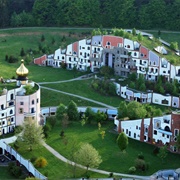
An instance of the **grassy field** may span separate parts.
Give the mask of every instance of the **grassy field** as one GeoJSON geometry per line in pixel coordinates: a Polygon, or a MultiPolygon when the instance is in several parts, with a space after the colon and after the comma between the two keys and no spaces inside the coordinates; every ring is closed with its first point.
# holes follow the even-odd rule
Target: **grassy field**
{"type": "Polygon", "coordinates": [[[79,106],[84,106],[97,107],[101,107],[101,105],[91,102],[78,98],[71,96],[66,95],[61,93],[50,91],[45,89],[41,89],[41,107],[57,106],[61,103],[65,105],[68,105],[71,100],[72,100],[79,106]]]}
{"type": "Polygon", "coordinates": [[[84,97],[86,97],[97,101],[102,102],[106,104],[111,105],[115,107],[118,107],[122,98],[121,98],[117,96],[107,96],[100,94],[92,89],[90,86],[90,81],[91,83],[92,79],[88,79],[90,80],[85,80],[69,82],[56,84],[52,84],[42,85],[44,86],[59,90],[64,91],[75,94],[80,95],[84,97]]]}
{"type": "Polygon", "coordinates": [[[64,129],[65,133],[65,138],[62,140],[59,136],[61,129],[58,125],[54,128],[50,134],[50,136],[47,140],[47,143],[67,158],[71,159],[72,151],[76,148],[73,146],[77,145],[77,149],[81,145],[79,144],[87,142],[93,145],[99,152],[103,160],[103,161],[100,165],[99,169],[108,170],[106,171],[115,172],[128,173],[128,169],[135,164],[135,160],[142,151],[146,162],[149,163],[149,170],[146,172],[136,172],[136,174],[145,175],[150,175],[159,170],[160,169],[169,169],[178,168],[180,160],[180,155],[169,153],[167,157],[164,161],[164,163],[162,163],[161,159],[154,155],[153,152],[154,146],[130,139],[129,140],[129,144],[126,153],[121,153],[116,143],[117,134],[111,133],[110,132],[113,128],[113,122],[108,122],[107,124],[103,125],[100,131],[98,130],[98,126],[94,124],[90,125],[81,126],[80,122],[78,123],[69,124],[68,128],[64,129]],[[106,134],[103,140],[100,134],[101,130],[105,130],[106,134]]]}
{"type": "MultiPolygon", "coordinates": [[[[39,157],[43,157],[47,159],[48,164],[46,167],[42,168],[37,168],[41,173],[48,177],[48,180],[62,179],[73,178],[73,166],[63,162],[50,153],[47,149],[41,146],[42,147],[37,148],[32,151],[26,150],[28,149],[20,148],[18,151],[21,155],[27,159],[35,158],[39,157]]],[[[78,168],[77,167],[76,173],[76,177],[82,177],[86,174],[85,173],[86,170],[78,168]]],[[[96,178],[102,177],[106,178],[109,176],[91,172],[89,172],[89,174],[93,179],[93,177],[96,178]]],[[[55,143],[59,143],[58,139],[54,140],[55,143]]],[[[7,178],[6,175],[5,177],[7,178]]]]}
{"type": "MultiPolygon", "coordinates": [[[[47,142],[59,152],[69,158],[69,152],[71,151],[72,143],[77,141],[77,144],[84,142],[89,142],[98,150],[103,158],[103,162],[100,166],[100,169],[111,171],[127,173],[129,168],[134,165],[134,161],[139,153],[143,152],[146,161],[149,162],[149,171],[144,173],[136,172],[139,174],[149,175],[160,169],[173,168],[178,168],[180,160],[180,156],[169,153],[163,164],[161,163],[160,159],[152,154],[154,147],[150,145],[135,141],[129,140],[129,145],[125,154],[119,152],[119,150],[115,142],[117,136],[108,132],[113,128],[113,123],[104,125],[101,129],[106,131],[106,135],[103,141],[96,125],[86,126],[81,127],[80,123],[71,124],[71,125],[65,131],[66,139],[60,139],[59,134],[61,130],[61,126],[56,126],[51,133],[47,141],[47,142]]],[[[64,47],[68,44],[73,42],[79,39],[83,39],[86,35],[80,30],[52,28],[28,28],[26,29],[0,30],[0,68],[1,66],[0,75],[6,79],[16,76],[15,71],[20,65],[21,56],[19,56],[22,46],[27,51],[30,49],[38,51],[38,46],[41,41],[41,36],[44,35],[45,37],[44,45],[51,47],[49,53],[54,52],[59,46],[64,47]],[[18,56],[19,60],[19,63],[10,64],[5,61],[5,54],[18,56]],[[52,45],[51,41],[54,37],[55,43],[52,45]],[[65,36],[66,42],[62,41],[63,36],[65,36]]],[[[90,89],[90,84],[91,80],[84,81],[76,81],[69,83],[42,85],[45,86],[80,95],[117,107],[122,99],[118,97],[103,96],[96,92],[90,89]]],[[[31,152],[20,149],[20,153],[24,156],[29,159],[32,157],[38,157],[42,155],[48,160],[48,167],[39,170],[44,174],[47,174],[50,179],[66,178],[71,177],[71,172],[72,168],[63,163],[53,156],[45,149],[42,147],[31,152]]],[[[74,73],[70,71],[48,67],[42,67],[31,64],[26,66],[29,70],[29,79],[38,82],[60,81],[61,80],[70,79],[74,77],[74,73]]],[[[67,105],[71,99],[76,102],[78,106],[101,106],[93,103],[59,93],[56,93],[42,89],[41,92],[41,107],[50,106],[56,106],[62,103],[67,105]]],[[[92,173],[90,177],[107,177],[101,175],[92,173]]],[[[42,55],[42,51],[37,54],[31,54],[32,58],[42,55]]],[[[77,170],[77,176],[81,176],[85,171],[77,170]]],[[[8,174],[4,173],[5,177],[4,179],[10,179],[8,174]]],[[[78,77],[84,73],[78,73],[78,77]]],[[[84,30],[85,33],[90,30],[84,30]]],[[[180,37],[176,33],[177,38],[180,37]]]]}
{"type": "Polygon", "coordinates": [[[3,180],[10,180],[10,179],[14,180],[14,177],[10,175],[7,168],[2,166],[1,168],[0,166],[0,179],[3,180]]]}

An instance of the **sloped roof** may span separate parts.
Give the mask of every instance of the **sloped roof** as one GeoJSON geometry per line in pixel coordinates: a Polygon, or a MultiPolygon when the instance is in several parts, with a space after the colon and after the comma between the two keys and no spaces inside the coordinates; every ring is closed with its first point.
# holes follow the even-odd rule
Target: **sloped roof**
{"type": "Polygon", "coordinates": [[[158,47],[154,48],[154,50],[161,54],[167,55],[165,54],[167,54],[167,50],[163,47],[165,46],[156,46],[158,47]]]}

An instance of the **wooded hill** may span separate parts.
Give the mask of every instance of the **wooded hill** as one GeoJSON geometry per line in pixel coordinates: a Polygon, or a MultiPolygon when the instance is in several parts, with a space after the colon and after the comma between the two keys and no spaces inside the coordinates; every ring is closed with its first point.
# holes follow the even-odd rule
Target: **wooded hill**
{"type": "Polygon", "coordinates": [[[84,26],[93,27],[126,28],[149,29],[180,30],[180,0],[112,0],[46,0],[0,0],[0,28],[11,27],[43,26],[84,26]]]}

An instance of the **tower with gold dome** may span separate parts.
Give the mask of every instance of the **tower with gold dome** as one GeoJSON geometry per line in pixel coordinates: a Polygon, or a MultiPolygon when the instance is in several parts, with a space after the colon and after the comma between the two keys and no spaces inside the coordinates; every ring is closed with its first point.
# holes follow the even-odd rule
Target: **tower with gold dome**
{"type": "Polygon", "coordinates": [[[3,90],[3,91],[0,95],[0,135],[9,133],[13,131],[16,126],[22,125],[25,119],[31,119],[38,124],[43,124],[43,120],[40,109],[40,87],[37,83],[28,80],[28,76],[29,70],[25,67],[24,62],[22,59],[19,67],[16,71],[17,76],[17,80],[11,79],[10,80],[9,84],[12,83],[12,85],[3,90]],[[30,86],[27,88],[31,88],[32,91],[28,92],[26,86],[30,86]],[[14,81],[16,81],[16,85],[14,85],[14,81]],[[13,90],[11,86],[14,86],[14,87],[13,90]]]}
{"type": "Polygon", "coordinates": [[[27,75],[28,77],[29,70],[25,67],[23,58],[21,61],[21,65],[20,66],[16,71],[17,77],[18,75],[17,80],[17,86],[23,85],[27,84],[28,80],[27,75]]]}

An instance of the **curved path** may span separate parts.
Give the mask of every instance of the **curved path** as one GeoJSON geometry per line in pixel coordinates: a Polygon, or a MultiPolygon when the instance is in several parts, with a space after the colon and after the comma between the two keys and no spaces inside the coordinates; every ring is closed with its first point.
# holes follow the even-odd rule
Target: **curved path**
{"type": "Polygon", "coordinates": [[[59,81],[51,82],[41,82],[37,83],[40,84],[40,86],[42,89],[50,90],[56,92],[57,92],[71,96],[75,97],[88,101],[95,103],[108,108],[112,109],[116,109],[116,107],[111,106],[101,102],[94,100],[78,95],[70,93],[55,89],[43,86],[41,86],[41,85],[46,84],[55,84],[59,83],[70,82],[78,80],[83,80],[93,78],[91,77],[87,77],[87,75],[83,76],[80,76],[80,77],[68,80],[59,81]]]}
{"type": "MultiPolygon", "coordinates": [[[[104,103],[97,101],[84,97],[70,93],[69,93],[62,91],[51,88],[46,87],[42,86],[40,86],[41,88],[64,94],[76,97],[92,102],[103,106],[109,108],[114,109],[117,107],[110,106],[104,103]]],[[[75,165],[75,164],[75,163],[69,160],[64,157],[51,147],[48,144],[44,143],[43,146],[50,152],[59,159],[64,162],[73,165],[75,165]]],[[[114,172],[112,173],[117,176],[128,177],[134,179],[139,179],[146,180],[153,179],[149,176],[142,176],[126,174],[114,172]]],[[[80,77],[68,80],[52,82],[42,82],[38,83],[41,85],[46,84],[60,83],[69,82],[77,80],[80,80],[89,79],[89,77],[82,76],[80,77]]],[[[89,170],[95,172],[108,175],[112,172],[110,172],[106,171],[92,168],[89,168],[89,170]]],[[[81,168],[86,169],[86,167],[79,164],[76,164],[76,167],[77,166],[81,168]]]]}
{"type": "MultiPolygon", "coordinates": [[[[43,142],[43,146],[50,152],[59,159],[64,162],[73,165],[75,165],[81,168],[86,169],[86,167],[79,164],[75,164],[75,163],[69,160],[64,157],[51,147],[48,144],[44,143],[43,142]]],[[[80,98],[85,100],[90,101],[103,106],[109,108],[115,109],[115,107],[111,106],[108,105],[94,100],[77,95],[73,94],[58,90],[42,86],[41,87],[41,88],[57,92],[72,96],[80,98]]],[[[140,176],[136,175],[126,174],[121,173],[113,172],[114,175],[123,177],[127,177],[133,179],[147,180],[154,179],[153,176],[140,176]]],[[[79,77],[77,78],[63,81],[49,82],[42,82],[38,84],[42,84],[59,83],[74,81],[75,80],[81,80],[86,79],[83,77],[79,77]]],[[[97,169],[91,168],[89,168],[90,171],[97,172],[97,173],[109,175],[112,172],[97,169]]],[[[1,140],[0,141],[0,145],[2,142],[6,142],[7,144],[12,143],[16,140],[16,136],[13,136],[13,137],[1,140]]]]}
{"type": "MultiPolygon", "coordinates": [[[[87,169],[86,167],[79,164],[75,164],[75,163],[67,159],[61,155],[55,150],[51,147],[45,143],[43,145],[45,148],[59,159],[66,163],[67,163],[71,165],[75,165],[81,168],[86,169],[87,169]]],[[[128,177],[133,179],[137,179],[148,180],[152,178],[149,176],[141,176],[135,175],[125,174],[113,172],[113,175],[125,177],[128,177]]],[[[106,171],[92,168],[89,168],[88,170],[99,173],[109,175],[111,172],[106,171]]]]}

